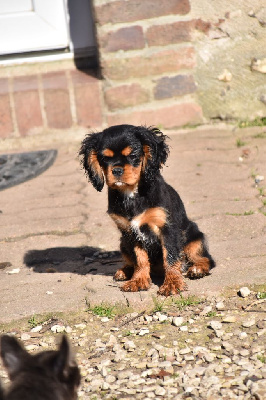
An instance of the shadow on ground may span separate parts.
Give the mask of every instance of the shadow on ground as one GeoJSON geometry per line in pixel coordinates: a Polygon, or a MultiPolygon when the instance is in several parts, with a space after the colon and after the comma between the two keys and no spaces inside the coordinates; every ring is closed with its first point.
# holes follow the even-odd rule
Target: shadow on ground
{"type": "MultiPolygon", "coordinates": [[[[95,247],[83,246],[85,247],[62,247],[50,248],[43,250],[29,250],[24,257],[24,262],[27,267],[38,273],[75,273],[79,275],[95,275],[114,276],[115,272],[122,266],[122,259],[120,251],[103,251],[99,248],[95,247]]],[[[163,277],[152,274],[151,275],[152,282],[156,285],[160,286],[163,282],[163,277]]]]}
{"type": "Polygon", "coordinates": [[[90,273],[102,275],[113,275],[118,268],[117,263],[122,262],[120,252],[116,251],[103,252],[100,248],[94,247],[85,246],[81,247],[62,247],[50,248],[43,250],[29,250],[24,257],[24,262],[26,266],[32,268],[33,272],[44,273],[69,272],[84,275],[90,273]]]}

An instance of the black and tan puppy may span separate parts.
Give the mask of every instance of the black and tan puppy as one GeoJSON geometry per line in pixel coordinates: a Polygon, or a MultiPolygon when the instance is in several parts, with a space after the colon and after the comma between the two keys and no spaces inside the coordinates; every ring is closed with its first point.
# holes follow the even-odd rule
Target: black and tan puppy
{"type": "Polygon", "coordinates": [[[15,337],[7,335],[3,335],[0,339],[1,351],[1,357],[6,368],[11,382],[10,386],[6,393],[0,391],[0,399],[7,400],[77,400],[77,391],[80,381],[80,374],[76,363],[71,357],[69,344],[65,336],[63,337],[60,345],[58,351],[44,351],[34,355],[29,354],[15,337]]]}
{"type": "Polygon", "coordinates": [[[90,181],[98,191],[102,191],[105,180],[108,187],[108,213],[115,222],[121,232],[121,250],[125,265],[115,273],[115,280],[127,280],[122,287],[122,291],[131,291],[148,290],[151,281],[150,272],[159,273],[164,276],[164,281],[158,293],[165,296],[176,294],[185,289],[185,284],[181,272],[186,272],[188,277],[193,279],[202,277],[209,274],[209,270],[214,267],[214,262],[208,251],[204,235],[198,228],[196,224],[188,219],[181,199],[176,191],[166,183],[160,173],[160,169],[166,161],[169,149],[165,141],[167,137],[161,133],[159,129],[128,125],[111,126],[100,133],[94,133],[86,136],[82,144],[80,152],[82,164],[90,181]]]}

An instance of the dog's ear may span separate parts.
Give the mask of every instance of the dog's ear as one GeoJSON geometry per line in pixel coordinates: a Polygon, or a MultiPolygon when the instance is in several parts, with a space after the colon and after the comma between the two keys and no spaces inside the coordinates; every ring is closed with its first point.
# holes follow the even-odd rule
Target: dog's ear
{"type": "Polygon", "coordinates": [[[100,133],[93,133],[95,134],[90,134],[86,136],[82,143],[79,153],[81,157],[81,163],[89,179],[97,191],[102,191],[104,184],[104,176],[98,160],[99,138],[100,133]]]}
{"type": "Polygon", "coordinates": [[[2,335],[0,339],[1,357],[6,368],[9,376],[11,380],[16,376],[18,372],[22,367],[24,363],[29,357],[27,352],[15,337],[7,335],[2,335]]]}
{"type": "Polygon", "coordinates": [[[143,162],[143,172],[146,183],[150,183],[154,178],[158,172],[158,171],[165,163],[167,159],[169,152],[169,148],[166,142],[167,136],[162,133],[158,128],[154,127],[141,127],[136,127],[136,134],[137,138],[141,141],[143,148],[144,157],[143,162]]]}

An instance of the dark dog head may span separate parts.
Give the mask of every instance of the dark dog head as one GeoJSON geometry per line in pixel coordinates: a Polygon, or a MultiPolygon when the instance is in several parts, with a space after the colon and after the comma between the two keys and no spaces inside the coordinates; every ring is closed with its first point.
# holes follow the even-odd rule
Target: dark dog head
{"type": "Polygon", "coordinates": [[[83,166],[90,181],[97,190],[101,191],[104,185],[104,180],[106,180],[107,185],[111,188],[123,191],[133,191],[137,186],[142,178],[145,184],[151,183],[160,168],[166,161],[169,149],[165,142],[166,136],[158,129],[153,127],[149,128],[141,126],[123,125],[108,127],[103,132],[87,135],[82,143],[80,151],[81,161],[83,166]]]}
{"type": "Polygon", "coordinates": [[[6,368],[11,382],[10,388],[7,393],[7,399],[20,400],[42,399],[51,400],[75,400],[77,397],[77,389],[80,382],[80,374],[76,363],[71,356],[69,343],[64,335],[60,345],[58,351],[44,351],[34,355],[30,355],[14,336],[3,335],[0,340],[1,350],[1,357],[6,368]]]}

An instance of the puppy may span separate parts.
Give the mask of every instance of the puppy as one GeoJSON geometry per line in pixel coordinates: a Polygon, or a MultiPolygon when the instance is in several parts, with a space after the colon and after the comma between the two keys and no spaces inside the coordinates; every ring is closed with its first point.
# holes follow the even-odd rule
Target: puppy
{"type": "Polygon", "coordinates": [[[207,248],[205,237],[196,224],[188,219],[181,199],[177,192],[165,182],[160,172],[160,168],[165,164],[169,153],[169,149],[166,143],[166,137],[159,129],[152,127],[125,125],[120,125],[107,128],[103,132],[87,135],[83,141],[80,151],[81,162],[89,179],[98,192],[102,190],[105,180],[108,187],[108,213],[114,221],[121,233],[121,252],[125,263],[123,267],[116,272],[114,279],[120,281],[126,281],[121,289],[127,292],[132,292],[148,289],[151,283],[150,272],[161,275],[165,278],[158,293],[165,296],[174,295],[187,288],[181,273],[186,272],[187,276],[192,279],[200,278],[208,274],[215,264],[207,248]]]}
{"type": "Polygon", "coordinates": [[[0,339],[1,351],[1,357],[6,368],[11,382],[10,386],[5,394],[0,390],[0,399],[7,400],[73,400],[77,399],[77,389],[80,383],[80,374],[76,363],[71,359],[69,343],[64,335],[60,345],[58,351],[44,351],[34,355],[31,355],[26,351],[15,337],[7,335],[3,335],[0,339]]]}

